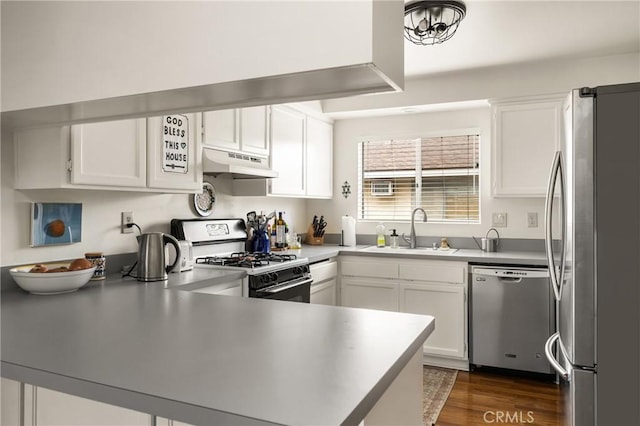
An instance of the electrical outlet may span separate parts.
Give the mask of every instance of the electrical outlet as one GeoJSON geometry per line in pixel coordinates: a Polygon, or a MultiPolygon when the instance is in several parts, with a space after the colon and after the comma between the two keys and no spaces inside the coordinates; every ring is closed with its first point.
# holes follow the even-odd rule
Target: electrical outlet
{"type": "Polygon", "coordinates": [[[495,227],[506,227],[507,225],[507,213],[492,213],[492,226],[495,227]]]}
{"type": "Polygon", "coordinates": [[[124,234],[134,233],[133,227],[129,227],[125,226],[128,224],[133,224],[133,213],[131,212],[121,212],[121,233],[124,234]]]}
{"type": "Polygon", "coordinates": [[[538,227],[538,216],[537,212],[528,212],[527,215],[527,223],[529,228],[534,228],[538,227]]]}

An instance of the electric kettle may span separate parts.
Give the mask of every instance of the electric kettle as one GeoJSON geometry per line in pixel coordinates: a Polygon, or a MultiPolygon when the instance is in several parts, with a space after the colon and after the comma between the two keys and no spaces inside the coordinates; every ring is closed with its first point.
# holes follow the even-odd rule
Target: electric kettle
{"type": "Polygon", "coordinates": [[[174,268],[181,258],[181,250],[180,245],[177,239],[171,235],[160,232],[154,232],[150,233],[145,233],[137,237],[139,244],[136,280],[147,282],[167,280],[169,272],[174,268]],[[165,244],[172,244],[176,252],[176,257],[172,265],[167,265],[167,255],[165,249],[165,244]]]}

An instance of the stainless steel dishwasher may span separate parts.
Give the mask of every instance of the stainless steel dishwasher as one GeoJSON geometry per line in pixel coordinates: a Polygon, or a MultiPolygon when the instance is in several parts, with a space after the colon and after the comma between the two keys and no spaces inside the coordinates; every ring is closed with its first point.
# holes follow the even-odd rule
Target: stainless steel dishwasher
{"type": "Polygon", "coordinates": [[[473,266],[471,270],[472,281],[470,326],[471,332],[471,364],[478,366],[487,366],[542,373],[554,373],[545,356],[545,342],[555,329],[555,300],[550,290],[548,269],[493,266],[473,266]]]}

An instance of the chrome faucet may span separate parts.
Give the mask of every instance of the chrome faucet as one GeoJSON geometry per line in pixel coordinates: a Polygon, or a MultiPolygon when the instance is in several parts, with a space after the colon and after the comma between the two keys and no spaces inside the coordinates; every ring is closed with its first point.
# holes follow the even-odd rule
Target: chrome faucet
{"type": "Polygon", "coordinates": [[[427,215],[426,211],[422,208],[415,208],[412,213],[411,220],[411,231],[408,239],[403,232],[402,236],[403,240],[408,243],[411,249],[415,249],[417,245],[416,243],[415,220],[415,213],[420,210],[424,215],[423,222],[427,222],[427,215]]]}

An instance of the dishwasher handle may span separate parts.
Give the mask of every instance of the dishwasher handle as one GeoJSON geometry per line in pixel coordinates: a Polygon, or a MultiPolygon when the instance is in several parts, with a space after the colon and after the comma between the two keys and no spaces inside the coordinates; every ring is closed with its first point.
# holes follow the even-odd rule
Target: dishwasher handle
{"type": "Polygon", "coordinates": [[[498,277],[498,279],[500,282],[507,283],[518,283],[522,282],[522,277],[498,277]]]}
{"type": "Polygon", "coordinates": [[[484,267],[479,267],[477,266],[472,268],[471,272],[473,276],[483,276],[503,278],[549,278],[549,270],[546,268],[506,268],[484,267]]]}

